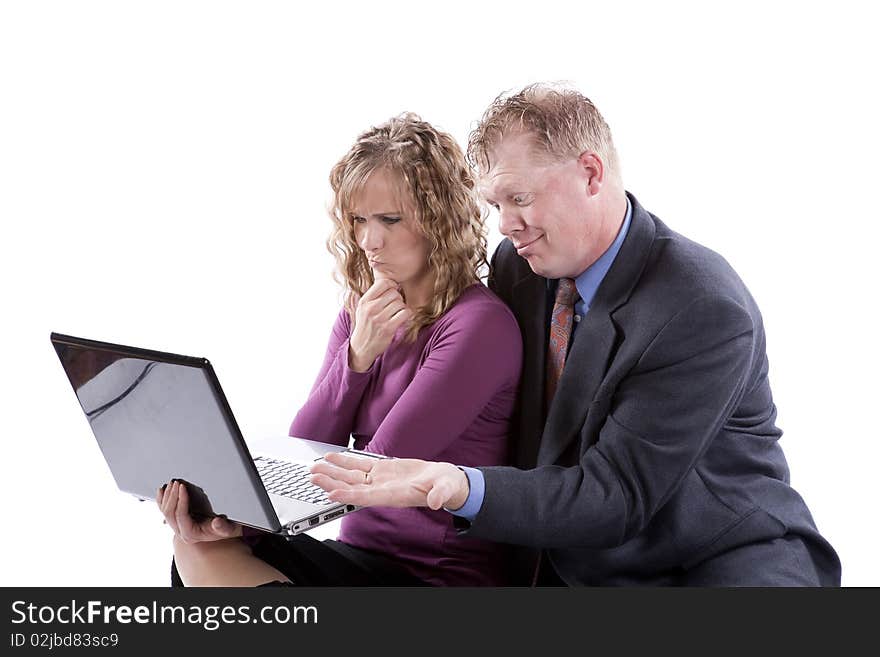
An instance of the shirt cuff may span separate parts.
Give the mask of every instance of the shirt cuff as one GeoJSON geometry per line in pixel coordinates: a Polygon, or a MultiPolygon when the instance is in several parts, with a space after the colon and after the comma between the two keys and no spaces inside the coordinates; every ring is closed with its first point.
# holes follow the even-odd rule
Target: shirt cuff
{"type": "Polygon", "coordinates": [[[472,521],[480,510],[483,502],[485,491],[485,481],[483,473],[479,470],[475,468],[459,466],[468,478],[469,486],[469,494],[463,506],[456,510],[444,509],[454,515],[472,521]]]}

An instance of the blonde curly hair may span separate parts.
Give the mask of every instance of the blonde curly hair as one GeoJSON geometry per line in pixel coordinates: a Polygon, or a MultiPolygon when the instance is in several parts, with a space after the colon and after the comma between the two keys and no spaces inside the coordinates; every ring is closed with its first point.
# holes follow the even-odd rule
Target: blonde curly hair
{"type": "Polygon", "coordinates": [[[438,130],[413,113],[405,113],[362,133],[348,152],[331,170],[330,182],[334,195],[330,208],[333,230],[327,242],[328,250],[335,256],[345,291],[345,306],[353,322],[358,300],[375,281],[366,257],[356,240],[353,227],[354,201],[373,171],[385,167],[398,178],[398,186],[414,212],[415,224],[429,243],[428,267],[433,276],[433,291],[430,303],[417,310],[406,336],[409,341],[414,340],[420,329],[433,323],[451,307],[465,289],[481,279],[487,266],[487,246],[485,222],[476,194],[474,180],[461,149],[451,136],[438,130]]]}

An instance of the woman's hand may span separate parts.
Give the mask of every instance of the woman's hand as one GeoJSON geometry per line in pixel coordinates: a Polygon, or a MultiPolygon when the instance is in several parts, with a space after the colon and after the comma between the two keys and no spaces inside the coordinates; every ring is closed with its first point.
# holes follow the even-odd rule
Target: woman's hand
{"type": "Polygon", "coordinates": [[[413,318],[414,314],[406,305],[395,281],[385,278],[378,278],[359,300],[356,310],[354,330],[349,341],[349,367],[356,372],[365,372],[371,367],[376,358],[386,350],[398,329],[413,318]]]}
{"type": "Polygon", "coordinates": [[[204,541],[215,541],[242,536],[242,526],[219,516],[196,523],[189,514],[189,500],[185,485],[180,482],[174,481],[169,484],[160,488],[157,492],[156,500],[160,510],[163,514],[166,522],[183,542],[188,544],[204,541]]]}

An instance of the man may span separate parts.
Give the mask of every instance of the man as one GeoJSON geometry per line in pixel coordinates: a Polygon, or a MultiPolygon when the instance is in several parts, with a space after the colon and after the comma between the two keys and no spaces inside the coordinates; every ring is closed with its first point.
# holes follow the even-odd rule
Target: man
{"type": "Polygon", "coordinates": [[[531,548],[531,559],[519,559],[516,583],[583,585],[840,585],[840,560],[819,532],[803,499],[791,488],[767,376],[764,329],[758,308],[740,278],[720,256],[672,231],[624,189],[610,131],[591,101],[575,91],[536,85],[495,101],[471,136],[468,152],[485,198],[500,213],[500,231],[506,238],[493,257],[490,285],[515,313],[523,334],[525,357],[514,443],[514,467],[462,469],[449,464],[404,459],[374,463],[352,457],[332,457],[313,468],[315,482],[330,492],[331,499],[363,505],[443,507],[457,516],[467,535],[531,548]]]}

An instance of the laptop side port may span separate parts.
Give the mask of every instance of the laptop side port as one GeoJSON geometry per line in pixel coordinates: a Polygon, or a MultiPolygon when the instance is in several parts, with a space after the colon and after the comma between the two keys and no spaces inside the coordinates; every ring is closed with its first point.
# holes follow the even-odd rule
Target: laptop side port
{"type": "Polygon", "coordinates": [[[309,518],[309,526],[314,526],[318,524],[319,522],[319,517],[309,518]]]}
{"type": "Polygon", "coordinates": [[[328,521],[344,514],[346,510],[345,508],[341,508],[325,515],[323,519],[324,521],[328,521]]]}

